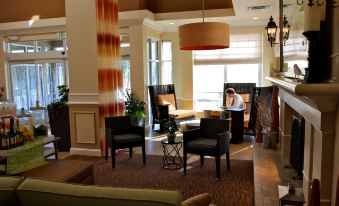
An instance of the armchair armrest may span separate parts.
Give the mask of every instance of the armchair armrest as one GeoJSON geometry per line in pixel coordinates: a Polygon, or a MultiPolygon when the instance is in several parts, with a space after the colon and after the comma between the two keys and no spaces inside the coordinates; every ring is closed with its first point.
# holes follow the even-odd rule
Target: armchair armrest
{"type": "Polygon", "coordinates": [[[167,105],[156,105],[158,108],[158,118],[160,121],[164,119],[169,119],[169,104],[165,104],[167,105]]]}
{"type": "Polygon", "coordinates": [[[183,132],[183,142],[184,146],[190,141],[198,138],[201,137],[201,129],[199,128],[195,129],[186,131],[183,132]]]}
{"type": "Polygon", "coordinates": [[[225,131],[225,132],[220,133],[217,135],[217,139],[218,151],[220,152],[229,151],[230,145],[229,147],[230,139],[230,133],[229,131],[225,131]]]}

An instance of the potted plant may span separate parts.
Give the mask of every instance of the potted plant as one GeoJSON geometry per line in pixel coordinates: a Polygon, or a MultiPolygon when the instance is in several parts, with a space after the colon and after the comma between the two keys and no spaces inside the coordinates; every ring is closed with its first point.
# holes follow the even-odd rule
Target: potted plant
{"type": "Polygon", "coordinates": [[[58,145],[60,151],[69,151],[71,146],[70,139],[70,134],[69,113],[69,109],[67,104],[68,100],[69,88],[65,85],[61,85],[57,87],[58,89],[58,93],[59,99],[58,99],[51,103],[47,106],[50,126],[51,132],[55,136],[60,138],[60,142],[59,140],[58,145]]]}
{"type": "Polygon", "coordinates": [[[143,126],[145,123],[144,119],[145,115],[145,102],[140,100],[136,98],[132,91],[128,89],[126,89],[125,96],[126,100],[125,101],[125,114],[131,116],[131,123],[134,125],[143,126]]]}
{"type": "Polygon", "coordinates": [[[168,135],[167,135],[169,143],[170,142],[174,142],[176,135],[176,133],[179,129],[178,125],[175,120],[175,116],[174,115],[170,115],[169,118],[170,119],[164,120],[164,129],[167,133],[168,131],[168,135]]]}
{"type": "Polygon", "coordinates": [[[274,117],[270,107],[267,104],[266,98],[263,99],[258,102],[258,114],[260,122],[262,128],[263,140],[263,147],[266,148],[276,148],[276,147],[278,136],[277,132],[272,130],[271,126],[271,122],[272,122],[274,117]]]}

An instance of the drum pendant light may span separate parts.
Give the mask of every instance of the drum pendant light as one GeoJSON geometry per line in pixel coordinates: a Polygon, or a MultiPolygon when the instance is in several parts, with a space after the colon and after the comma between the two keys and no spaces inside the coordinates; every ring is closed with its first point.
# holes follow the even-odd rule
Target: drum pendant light
{"type": "Polygon", "coordinates": [[[197,23],[186,24],[179,27],[179,46],[180,50],[207,50],[220,49],[229,48],[229,25],[225,23],[215,22],[204,22],[204,0],[202,1],[203,11],[203,22],[197,23]]]}

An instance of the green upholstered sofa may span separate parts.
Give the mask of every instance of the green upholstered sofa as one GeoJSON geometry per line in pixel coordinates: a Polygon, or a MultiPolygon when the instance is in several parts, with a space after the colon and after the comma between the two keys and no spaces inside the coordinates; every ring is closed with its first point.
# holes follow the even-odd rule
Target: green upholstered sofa
{"type": "Polygon", "coordinates": [[[117,188],[79,185],[66,183],[54,182],[45,180],[29,178],[25,179],[17,177],[4,177],[0,177],[0,205],[3,206],[55,206],[78,205],[85,206],[106,206],[110,205],[129,206],[141,206],[145,205],[150,206],[180,206],[182,203],[181,194],[177,191],[142,189],[137,189],[117,188]]]}

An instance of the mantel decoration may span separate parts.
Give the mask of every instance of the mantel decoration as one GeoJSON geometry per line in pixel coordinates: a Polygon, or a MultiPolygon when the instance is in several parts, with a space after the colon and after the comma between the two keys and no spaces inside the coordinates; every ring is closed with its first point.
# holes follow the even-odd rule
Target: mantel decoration
{"type": "MultiPolygon", "coordinates": [[[[339,1],[335,0],[327,0],[326,2],[330,4],[331,4],[332,7],[339,7],[339,1]]],[[[316,3],[319,6],[321,6],[325,4],[325,0],[317,0],[316,3]]],[[[313,0],[308,0],[308,3],[307,3],[309,7],[312,7],[314,5],[313,0]]],[[[297,0],[297,4],[300,5],[301,5],[305,2],[302,0],[297,0]]]]}
{"type": "MultiPolygon", "coordinates": [[[[266,27],[267,39],[270,42],[271,46],[272,47],[275,43],[277,31],[278,27],[274,21],[273,17],[271,16],[268,23],[266,27]]],[[[283,36],[284,46],[289,37],[290,27],[290,26],[285,15],[284,14],[283,21],[283,26],[282,30],[283,32],[283,36]]]]}
{"type": "Polygon", "coordinates": [[[273,131],[272,127],[272,123],[274,120],[274,115],[271,110],[271,109],[267,104],[270,100],[270,98],[265,97],[267,98],[259,99],[261,100],[257,103],[258,105],[258,116],[262,127],[263,141],[263,147],[266,148],[276,148],[276,146],[278,139],[278,135],[276,131],[273,131]]]}
{"type": "Polygon", "coordinates": [[[204,0],[202,0],[203,22],[197,23],[186,24],[179,27],[179,46],[180,50],[209,50],[229,48],[230,43],[229,38],[229,25],[225,23],[215,22],[205,22],[204,17],[204,0]]]}

